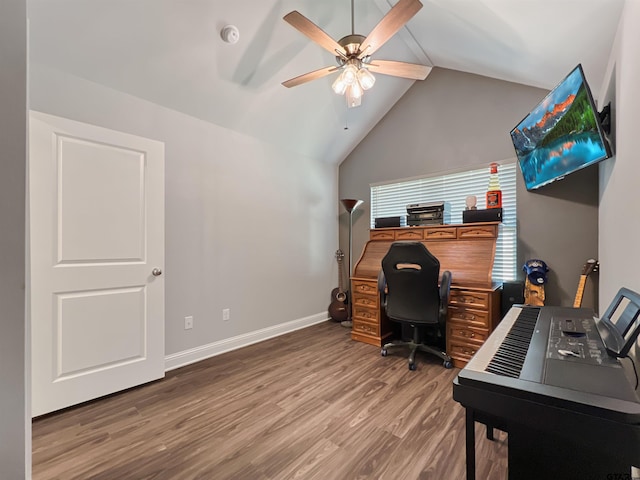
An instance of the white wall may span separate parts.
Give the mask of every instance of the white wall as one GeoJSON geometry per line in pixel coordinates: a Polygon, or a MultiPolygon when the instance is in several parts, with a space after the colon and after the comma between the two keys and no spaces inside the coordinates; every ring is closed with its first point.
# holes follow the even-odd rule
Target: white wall
{"type": "MultiPolygon", "coordinates": [[[[637,85],[640,74],[640,57],[637,52],[640,41],[640,1],[628,0],[625,4],[615,42],[612,51],[601,95],[605,103],[611,101],[614,114],[615,156],[600,164],[599,181],[600,198],[599,219],[600,304],[604,307],[609,304],[621,286],[640,293],[640,213],[640,167],[638,151],[638,135],[640,103],[640,90],[637,85]]],[[[632,372],[628,362],[624,362],[630,383],[635,381],[638,373],[632,372]]],[[[640,357],[640,337],[632,353],[636,366],[640,357]]],[[[632,478],[640,477],[640,468],[633,468],[632,478]]]]}
{"type": "Polygon", "coordinates": [[[600,165],[599,248],[600,274],[600,302],[603,306],[608,304],[621,286],[640,292],[640,166],[638,134],[640,123],[638,113],[640,109],[640,56],[637,49],[640,44],[640,2],[633,0],[626,2],[611,57],[601,97],[611,101],[615,112],[615,156],[600,165]]]}
{"type": "Polygon", "coordinates": [[[337,223],[338,209],[336,167],[321,161],[302,157],[241,134],[79,78],[37,65],[31,65],[30,105],[32,109],[158,140],[165,143],[166,165],[166,263],[163,269],[166,276],[166,354],[170,355],[284,323],[309,317],[325,319],[331,289],[337,281],[334,253],[337,247],[337,223]],[[184,318],[188,315],[194,316],[194,329],[184,331],[184,318]],[[231,321],[222,322],[222,308],[231,310],[231,321]]]}
{"type": "Polygon", "coordinates": [[[0,179],[0,476],[3,480],[19,480],[27,477],[30,471],[31,447],[30,411],[26,406],[28,402],[28,364],[26,360],[25,289],[25,211],[26,135],[27,74],[26,63],[26,0],[3,0],[0,4],[0,147],[1,168],[0,179]]]}

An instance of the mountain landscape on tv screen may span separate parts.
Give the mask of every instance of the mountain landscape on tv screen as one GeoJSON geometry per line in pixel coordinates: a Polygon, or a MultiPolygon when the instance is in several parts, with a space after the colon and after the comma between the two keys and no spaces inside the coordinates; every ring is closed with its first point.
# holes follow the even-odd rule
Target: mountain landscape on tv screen
{"type": "Polygon", "coordinates": [[[606,157],[606,151],[602,142],[587,89],[580,71],[576,69],[535,109],[512,131],[511,135],[527,188],[536,188],[588,164],[606,157]]]}

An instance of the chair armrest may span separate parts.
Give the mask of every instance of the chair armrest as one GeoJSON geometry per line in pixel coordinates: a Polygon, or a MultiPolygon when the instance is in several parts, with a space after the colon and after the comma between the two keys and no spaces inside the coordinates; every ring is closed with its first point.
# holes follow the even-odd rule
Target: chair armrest
{"type": "Polygon", "coordinates": [[[382,307],[386,309],[386,299],[387,295],[386,288],[387,287],[386,278],[383,270],[381,268],[378,275],[378,289],[380,293],[380,298],[382,307]]]}
{"type": "Polygon", "coordinates": [[[450,289],[452,278],[451,272],[447,270],[443,272],[440,285],[440,314],[441,318],[446,317],[448,310],[448,306],[450,295],[450,289]]]}

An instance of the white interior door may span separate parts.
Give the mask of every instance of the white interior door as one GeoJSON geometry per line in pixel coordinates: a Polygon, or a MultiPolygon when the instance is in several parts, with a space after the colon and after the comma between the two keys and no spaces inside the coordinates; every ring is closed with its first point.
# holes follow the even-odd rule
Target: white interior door
{"type": "Polygon", "coordinates": [[[164,283],[162,273],[164,258],[164,143],[36,112],[30,112],[30,164],[29,168],[32,346],[32,415],[37,416],[163,377],[164,373],[164,283]]]}

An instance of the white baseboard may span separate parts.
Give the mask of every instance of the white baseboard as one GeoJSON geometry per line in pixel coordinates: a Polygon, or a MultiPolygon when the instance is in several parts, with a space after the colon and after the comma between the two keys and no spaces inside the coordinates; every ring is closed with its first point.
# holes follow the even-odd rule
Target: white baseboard
{"type": "Polygon", "coordinates": [[[184,366],[230,351],[243,347],[323,322],[328,320],[327,312],[317,314],[291,321],[233,337],[172,354],[165,356],[165,371],[169,371],[184,366]]]}

